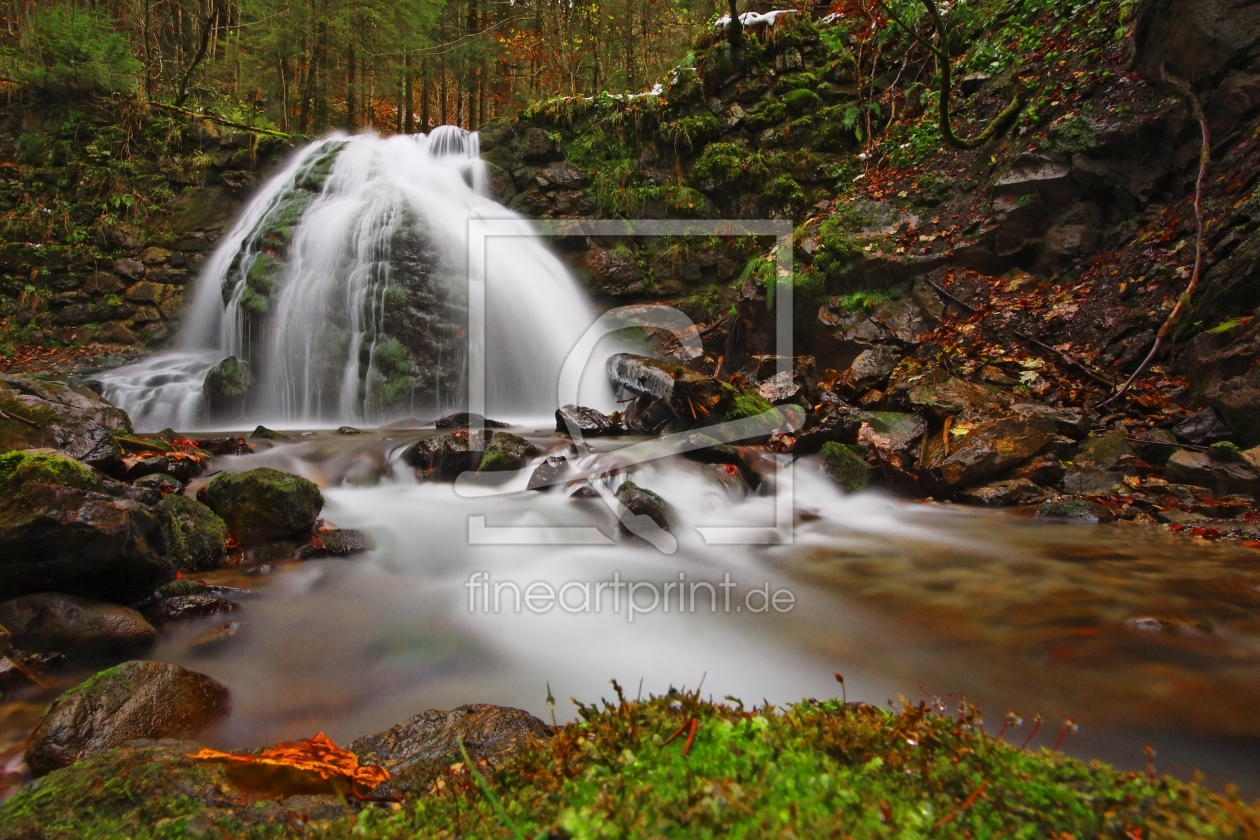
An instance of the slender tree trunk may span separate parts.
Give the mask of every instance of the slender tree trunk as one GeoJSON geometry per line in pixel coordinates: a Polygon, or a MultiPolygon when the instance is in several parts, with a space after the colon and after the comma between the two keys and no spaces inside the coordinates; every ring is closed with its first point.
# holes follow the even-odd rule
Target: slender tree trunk
{"type": "Polygon", "coordinates": [[[356,60],[354,43],[352,39],[347,48],[347,61],[346,112],[346,130],[353,132],[356,127],[357,110],[356,87],[355,82],[356,60]]]}
{"type": "Polygon", "coordinates": [[[430,98],[431,94],[430,83],[429,67],[426,61],[422,69],[421,120],[421,129],[423,133],[428,133],[430,129],[430,98]]]}
{"type": "Polygon", "coordinates": [[[413,86],[413,77],[411,57],[409,51],[404,51],[404,85],[403,102],[405,109],[403,128],[405,134],[415,134],[413,86]]]}

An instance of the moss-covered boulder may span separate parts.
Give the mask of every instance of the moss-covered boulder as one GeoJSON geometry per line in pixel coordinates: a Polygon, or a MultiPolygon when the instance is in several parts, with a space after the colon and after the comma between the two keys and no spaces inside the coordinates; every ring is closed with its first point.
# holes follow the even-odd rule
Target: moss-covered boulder
{"type": "Polygon", "coordinates": [[[374,550],[375,543],[367,533],[353,529],[334,529],[322,532],[313,537],[309,545],[300,555],[305,558],[330,557],[345,557],[374,550]]]}
{"type": "Polygon", "coordinates": [[[198,499],[222,519],[231,535],[242,544],[251,544],[309,533],[323,507],[324,500],[317,485],[306,479],[270,468],[259,468],[242,473],[227,473],[217,476],[199,491],[198,499]]]}
{"type": "Polygon", "coordinates": [[[495,432],[482,457],[478,470],[482,472],[509,471],[522,468],[536,451],[535,446],[520,436],[503,432],[495,432]]]}
{"type": "Polygon", "coordinates": [[[847,492],[852,493],[865,489],[870,479],[870,468],[860,448],[856,446],[829,441],[821,446],[820,455],[822,459],[824,473],[836,484],[847,492]]]}
{"type": "Polygon", "coordinates": [[[221,721],[230,712],[230,697],[227,688],[206,675],[189,671],[175,664],[141,661],[129,661],[99,673],[55,699],[37,726],[26,754],[27,765],[37,777],[90,756],[99,754],[137,739],[185,737],[204,730],[221,721]]]}
{"type": "Polygon", "coordinates": [[[624,510],[631,514],[650,518],[658,526],[664,530],[669,530],[669,505],[661,496],[628,480],[620,485],[616,493],[616,497],[624,510]]]}
{"type": "Polygon", "coordinates": [[[223,564],[226,555],[225,544],[228,529],[222,518],[206,505],[176,492],[163,497],[162,506],[167,516],[171,558],[179,570],[185,572],[198,572],[217,568],[223,564]]]}
{"type": "Polygon", "coordinates": [[[161,599],[145,609],[145,615],[152,624],[158,627],[164,627],[172,624],[234,612],[241,608],[237,603],[213,594],[196,594],[178,595],[161,599]]]}
{"type": "Polygon", "coordinates": [[[408,447],[401,456],[403,461],[414,468],[417,478],[453,481],[461,472],[476,470],[486,446],[485,432],[471,432],[466,429],[457,429],[452,432],[420,440],[408,447]]]}
{"type": "Polygon", "coordinates": [[[13,452],[0,455],[0,591],[12,596],[51,591],[125,602],[141,597],[175,576],[175,564],[171,561],[160,492],[116,482],[74,460],[50,454],[13,452]]]}
{"type": "Polygon", "coordinates": [[[65,455],[112,473],[121,466],[122,450],[113,437],[114,432],[131,433],[130,421],[126,414],[86,388],[21,376],[0,375],[0,452],[22,449],[55,448],[65,455]]]}
{"type": "Polygon", "coordinates": [[[7,840],[80,840],[84,838],[216,837],[237,835],[249,827],[277,836],[278,827],[334,819],[346,813],[340,796],[295,796],[276,801],[262,800],[235,785],[224,763],[198,761],[187,757],[203,746],[191,741],[164,739],[109,750],[43,776],[0,807],[0,838],[7,840]]]}
{"type": "Polygon", "coordinates": [[[244,408],[249,394],[253,386],[253,378],[249,365],[233,356],[222,360],[208,371],[203,382],[203,391],[211,417],[230,417],[238,415],[244,408]]]}
{"type": "Polygon", "coordinates": [[[59,593],[36,593],[0,603],[0,624],[10,632],[12,644],[25,652],[44,654],[59,652],[71,660],[90,660],[114,657],[123,658],[144,651],[156,641],[156,631],[138,611],[126,607],[59,593]]]}

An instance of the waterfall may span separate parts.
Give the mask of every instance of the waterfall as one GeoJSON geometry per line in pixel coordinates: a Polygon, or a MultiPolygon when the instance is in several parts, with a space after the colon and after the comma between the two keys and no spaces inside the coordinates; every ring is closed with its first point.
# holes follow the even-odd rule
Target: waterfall
{"type": "Polygon", "coordinates": [[[402,416],[428,417],[464,406],[467,380],[467,236],[472,219],[515,220],[519,235],[491,238],[486,251],[486,412],[509,417],[540,417],[555,410],[556,378],[565,357],[595,315],[582,290],[527,222],[486,196],[487,177],[476,134],[445,125],[426,135],[332,135],[303,147],[256,194],[204,266],[174,349],[99,376],[104,396],[129,412],[138,430],[227,426],[247,413],[251,421],[294,427],[381,423],[402,416]],[[201,388],[207,371],[229,356],[248,362],[255,385],[235,417],[211,417],[201,388]]]}

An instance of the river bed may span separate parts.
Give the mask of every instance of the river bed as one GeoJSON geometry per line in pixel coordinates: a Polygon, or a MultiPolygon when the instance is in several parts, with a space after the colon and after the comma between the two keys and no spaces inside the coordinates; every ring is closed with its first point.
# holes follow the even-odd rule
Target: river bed
{"type": "MultiPolygon", "coordinates": [[[[751,494],[719,466],[671,457],[634,466],[632,479],[670,501],[676,550],[669,554],[619,531],[612,509],[596,494],[573,499],[571,487],[463,495],[451,484],[418,482],[396,456],[423,432],[385,430],[345,436],[325,430],[258,445],[254,455],[216,458],[210,472],[270,466],[307,476],[324,489],[326,522],[370,533],[377,550],[354,558],[279,563],[266,575],[244,566],[215,572],[204,579],[254,590],[239,613],[179,626],[148,656],[209,674],[231,688],[231,721],[211,739],[218,747],[247,748],[324,731],[339,743],[388,727],[422,710],[482,701],[524,708],[545,719],[570,720],[576,711],[569,697],[586,702],[613,695],[612,678],[632,696],[684,686],[751,705],[841,694],[873,704],[974,701],[993,731],[1015,710],[1025,725],[1007,728],[1006,739],[1035,748],[1054,744],[1069,717],[1080,728],[1061,739],[1068,754],[1143,770],[1148,743],[1156,750],[1155,769],[1188,778],[1200,769],[1213,789],[1234,781],[1245,795],[1260,795],[1260,724],[1253,712],[1260,697],[1260,569],[1254,549],[1207,542],[1128,523],[1093,525],[1045,523],[1022,514],[900,502],[874,491],[847,497],[828,483],[811,457],[751,494]],[[790,483],[793,505],[790,545],[710,545],[696,529],[775,524],[775,488],[790,483]],[[238,634],[213,649],[191,645],[194,638],[227,618],[240,623],[238,634]],[[512,584],[524,593],[537,582],[565,600],[549,602],[542,586],[516,610],[512,584]],[[638,584],[632,613],[616,582],[638,584]],[[554,544],[578,534],[607,544],[554,544]]],[[[0,736],[9,748],[23,738],[50,697],[84,675],[65,671],[45,695],[0,707],[0,736]]],[[[568,440],[531,428],[514,428],[545,451],[563,452],[568,440]]]]}

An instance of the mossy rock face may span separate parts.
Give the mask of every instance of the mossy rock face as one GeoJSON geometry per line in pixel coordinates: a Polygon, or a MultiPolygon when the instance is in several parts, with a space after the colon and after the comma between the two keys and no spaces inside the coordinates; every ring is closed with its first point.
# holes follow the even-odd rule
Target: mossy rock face
{"type": "Polygon", "coordinates": [[[115,471],[121,467],[122,450],[113,437],[113,432],[131,433],[130,421],[126,414],[89,390],[61,383],[18,376],[0,376],[0,410],[10,416],[0,419],[0,452],[20,449],[55,448],[67,456],[107,471],[115,471]]]}
{"type": "Polygon", "coordinates": [[[58,697],[49,707],[34,733],[26,755],[27,764],[38,777],[87,757],[97,755],[136,739],[183,737],[199,732],[221,721],[230,711],[229,690],[210,677],[168,663],[130,661],[101,672],[58,697]]]}
{"type": "Polygon", "coordinates": [[[870,468],[860,449],[856,446],[831,441],[824,443],[820,451],[824,472],[829,478],[845,491],[851,493],[859,492],[867,487],[870,479],[870,468]]]}
{"type": "Polygon", "coordinates": [[[54,455],[13,452],[0,455],[0,591],[13,596],[49,591],[127,602],[146,594],[175,575],[175,567],[169,557],[165,518],[160,509],[161,492],[116,482],[74,460],[54,455]]]}
{"type": "Polygon", "coordinates": [[[625,481],[618,488],[616,497],[624,509],[635,515],[647,516],[663,530],[669,530],[669,520],[668,515],[670,511],[668,503],[659,495],[630,481],[625,481]]]}
{"type": "Polygon", "coordinates": [[[258,468],[244,473],[220,474],[199,491],[198,499],[222,519],[229,533],[241,543],[247,545],[309,533],[325,502],[318,486],[304,478],[268,468],[258,468]]]}
{"type": "Polygon", "coordinates": [[[214,569],[222,565],[226,557],[225,544],[227,529],[225,521],[206,505],[180,494],[169,494],[163,498],[162,505],[169,518],[168,530],[170,535],[171,558],[181,572],[196,572],[214,569]]]}
{"type": "Polygon", "coordinates": [[[820,103],[820,97],[811,90],[803,89],[796,89],[790,91],[783,96],[784,105],[791,115],[798,117],[817,108],[820,103]]]}
{"type": "Polygon", "coordinates": [[[536,451],[534,445],[519,436],[503,432],[495,432],[485,451],[478,469],[481,472],[508,471],[521,469],[536,451]]]}

